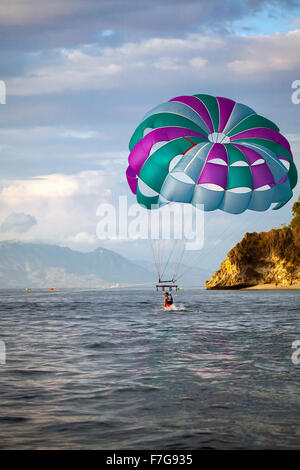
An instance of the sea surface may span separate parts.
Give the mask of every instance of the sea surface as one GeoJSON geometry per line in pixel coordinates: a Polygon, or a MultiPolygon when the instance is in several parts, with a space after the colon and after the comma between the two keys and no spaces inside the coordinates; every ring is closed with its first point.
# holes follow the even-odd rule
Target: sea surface
{"type": "Polygon", "coordinates": [[[174,294],[177,311],[164,312],[162,308],[162,293],[150,290],[110,290],[33,290],[29,293],[22,290],[0,290],[0,338],[6,345],[6,364],[0,364],[0,449],[189,449],[296,449],[300,447],[300,366],[292,362],[298,362],[292,343],[300,339],[300,291],[224,291],[184,290],[174,294]]]}

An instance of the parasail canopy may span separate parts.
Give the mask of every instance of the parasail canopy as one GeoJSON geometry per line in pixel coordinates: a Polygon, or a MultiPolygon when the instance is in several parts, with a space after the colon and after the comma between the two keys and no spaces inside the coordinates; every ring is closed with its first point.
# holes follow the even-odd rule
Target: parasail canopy
{"type": "Polygon", "coordinates": [[[202,203],[204,211],[212,211],[217,209],[236,214],[241,213],[248,209],[256,211],[266,211],[272,203],[276,203],[274,210],[282,207],[293,195],[292,191],[297,181],[297,173],[289,143],[272,121],[258,114],[252,109],[245,105],[226,98],[200,94],[190,96],[180,96],[158,106],[147,113],[135,131],[130,141],[129,165],[126,173],[128,182],[139,203],[149,209],[162,206],[171,202],[189,203],[196,206],[202,203]]]}

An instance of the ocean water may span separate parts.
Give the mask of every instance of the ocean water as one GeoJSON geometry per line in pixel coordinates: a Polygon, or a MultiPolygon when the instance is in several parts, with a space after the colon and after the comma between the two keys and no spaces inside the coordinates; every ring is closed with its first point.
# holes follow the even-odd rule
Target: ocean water
{"type": "Polygon", "coordinates": [[[184,290],[174,294],[177,311],[164,312],[162,308],[162,294],[151,290],[88,290],[35,290],[27,293],[21,290],[0,291],[0,338],[6,344],[6,364],[0,364],[0,449],[203,449],[295,449],[300,447],[300,366],[292,362],[292,343],[300,338],[300,291],[222,291],[184,290]]]}

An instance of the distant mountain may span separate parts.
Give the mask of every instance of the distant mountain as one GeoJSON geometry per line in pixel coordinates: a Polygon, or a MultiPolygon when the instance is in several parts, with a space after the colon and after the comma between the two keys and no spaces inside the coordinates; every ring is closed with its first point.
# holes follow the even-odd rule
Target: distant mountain
{"type": "Polygon", "coordinates": [[[153,282],[153,275],[143,267],[132,262],[110,250],[100,248],[88,253],[78,252],[65,247],[45,244],[23,243],[6,241],[0,243],[0,288],[27,287],[106,287],[117,284],[126,285],[149,283],[153,282]]]}

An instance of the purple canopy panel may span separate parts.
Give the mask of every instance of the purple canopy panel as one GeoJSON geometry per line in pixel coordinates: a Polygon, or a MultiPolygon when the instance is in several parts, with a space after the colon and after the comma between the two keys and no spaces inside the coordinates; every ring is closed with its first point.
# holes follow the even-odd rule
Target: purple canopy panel
{"type": "Polygon", "coordinates": [[[214,143],[208,154],[207,161],[218,158],[222,160],[227,164],[228,164],[228,157],[227,153],[226,148],[223,144],[219,143],[214,143]]]}
{"type": "Polygon", "coordinates": [[[209,183],[214,184],[223,188],[224,189],[226,188],[228,169],[228,167],[226,166],[216,164],[207,162],[204,166],[198,181],[198,184],[207,183],[209,183]]]}
{"type": "Polygon", "coordinates": [[[230,136],[230,141],[233,141],[239,139],[246,139],[250,138],[261,139],[266,139],[275,142],[279,144],[283,147],[290,152],[290,146],[287,140],[287,139],[278,132],[273,129],[267,128],[257,128],[253,129],[250,129],[239,133],[231,137],[230,136]]]}
{"type": "Polygon", "coordinates": [[[253,185],[254,190],[258,188],[263,186],[268,185],[271,187],[274,186],[275,182],[272,174],[269,168],[265,162],[264,164],[252,166],[251,169],[253,185]]]}
{"type": "Polygon", "coordinates": [[[129,164],[138,175],[144,163],[147,159],[153,145],[159,142],[168,141],[178,138],[182,137],[191,136],[198,136],[206,139],[205,136],[195,131],[186,128],[174,127],[164,127],[153,130],[142,138],[134,147],[131,152],[128,158],[129,164]]]}
{"type": "Polygon", "coordinates": [[[214,131],[213,124],[211,118],[207,109],[200,99],[193,96],[179,96],[168,101],[175,101],[180,102],[187,105],[188,106],[198,113],[200,117],[201,117],[208,127],[211,133],[215,132],[214,131]]]}
{"type": "Polygon", "coordinates": [[[137,180],[138,182],[137,176],[133,169],[129,166],[128,167],[126,171],[126,175],[128,183],[133,194],[136,194],[137,190],[137,180]]]}
{"type": "Polygon", "coordinates": [[[244,145],[236,144],[231,144],[235,147],[239,149],[243,153],[249,164],[250,165],[251,165],[256,161],[264,158],[258,152],[244,145]]]}
{"type": "Polygon", "coordinates": [[[235,105],[235,101],[226,98],[220,97],[216,97],[219,107],[219,117],[220,115],[219,123],[219,127],[218,131],[221,132],[223,131],[227,123],[233,109],[235,105]]]}

